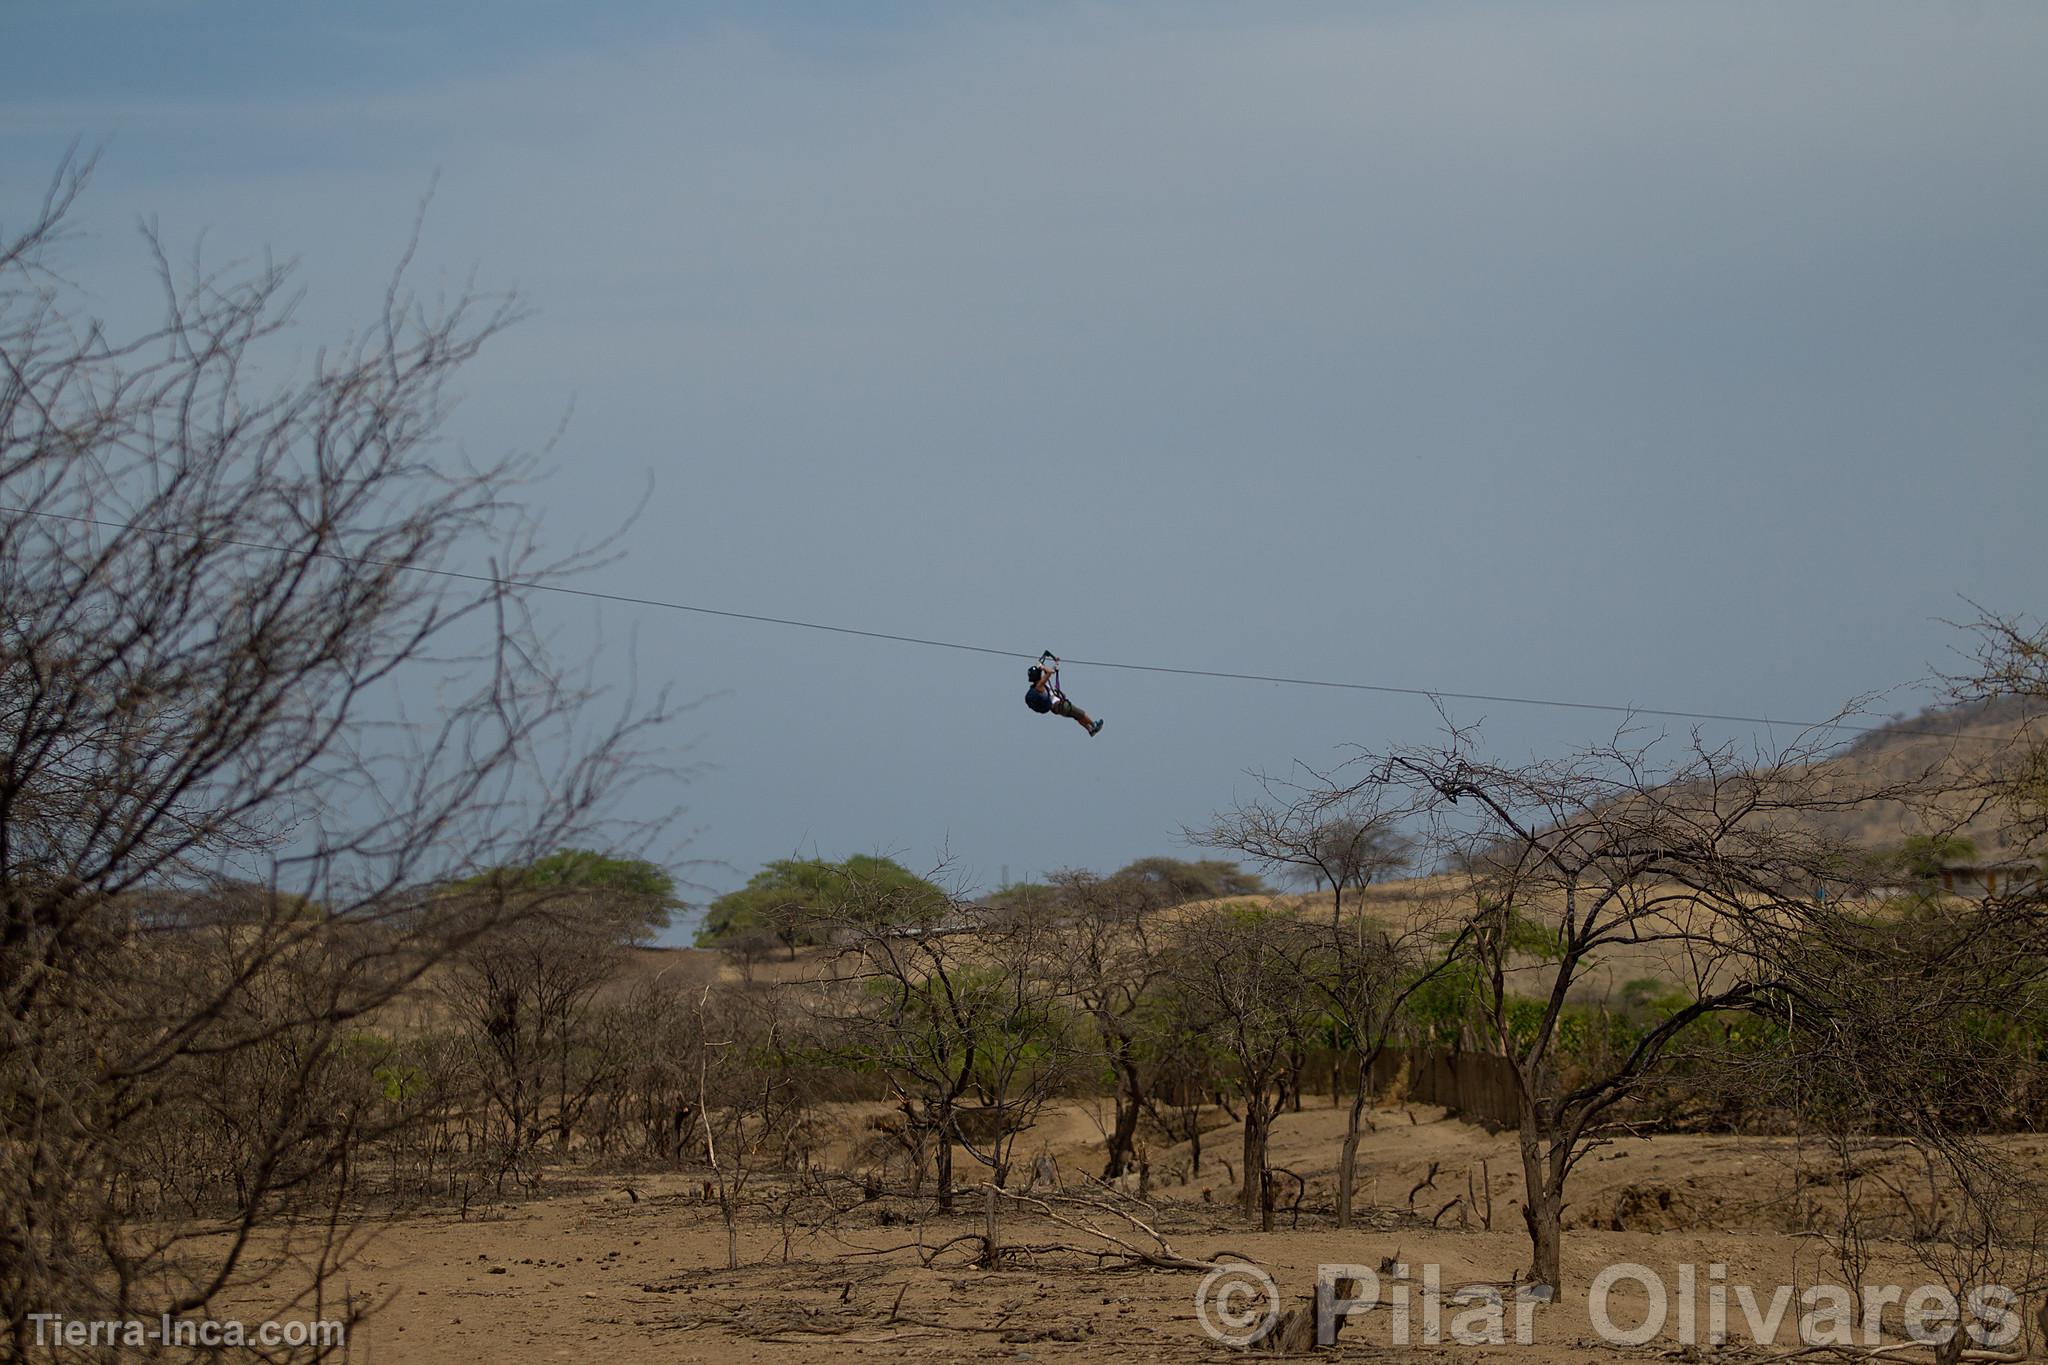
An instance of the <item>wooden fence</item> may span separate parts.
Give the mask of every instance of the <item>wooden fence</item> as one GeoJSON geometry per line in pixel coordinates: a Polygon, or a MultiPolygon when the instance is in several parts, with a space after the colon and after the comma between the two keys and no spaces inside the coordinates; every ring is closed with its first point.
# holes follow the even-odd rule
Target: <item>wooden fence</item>
{"type": "Polygon", "coordinates": [[[1405,1097],[1416,1102],[1438,1105],[1474,1122],[1490,1122],[1512,1127],[1520,1122],[1520,1100],[1514,1070],[1506,1058],[1478,1052],[1456,1052],[1432,1048],[1388,1048],[1378,1059],[1371,1076],[1374,1091],[1383,1094],[1400,1080],[1406,1067],[1405,1097]]]}

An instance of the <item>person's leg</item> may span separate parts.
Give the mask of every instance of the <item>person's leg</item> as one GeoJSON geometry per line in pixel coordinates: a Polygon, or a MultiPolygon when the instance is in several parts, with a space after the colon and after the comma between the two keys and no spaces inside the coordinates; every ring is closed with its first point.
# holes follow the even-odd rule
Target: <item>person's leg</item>
{"type": "Polygon", "coordinates": [[[1075,719],[1085,729],[1093,731],[1094,723],[1087,713],[1062,696],[1055,704],[1053,713],[1075,719]]]}

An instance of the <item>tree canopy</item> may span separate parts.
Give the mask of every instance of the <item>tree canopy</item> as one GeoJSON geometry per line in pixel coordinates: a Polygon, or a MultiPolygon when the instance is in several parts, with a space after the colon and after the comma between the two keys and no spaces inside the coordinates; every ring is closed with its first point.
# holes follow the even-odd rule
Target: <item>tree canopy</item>
{"type": "Polygon", "coordinates": [[[1162,904],[1178,904],[1193,901],[1267,894],[1270,889],[1259,875],[1247,872],[1233,862],[1221,859],[1192,861],[1156,856],[1136,860],[1112,874],[1114,879],[1143,884],[1155,891],[1162,904]]]}
{"type": "Polygon", "coordinates": [[[619,915],[621,937],[635,941],[651,937],[667,926],[672,912],[682,907],[672,874],[649,861],[587,849],[563,848],[524,865],[496,868],[455,883],[461,890],[494,890],[504,894],[582,891],[596,893],[619,915]]]}
{"type": "Polygon", "coordinates": [[[735,946],[751,936],[771,937],[789,950],[823,941],[826,927],[832,920],[848,920],[871,925],[915,925],[937,919],[950,903],[944,891],[888,858],[857,854],[837,863],[815,858],[779,860],[768,863],[742,889],[713,900],[696,940],[700,946],[735,946]]]}

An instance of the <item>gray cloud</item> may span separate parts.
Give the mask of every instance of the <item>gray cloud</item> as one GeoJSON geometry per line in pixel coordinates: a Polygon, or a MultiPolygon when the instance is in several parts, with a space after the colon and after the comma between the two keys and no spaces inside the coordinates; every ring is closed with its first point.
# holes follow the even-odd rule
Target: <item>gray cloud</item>
{"type": "MultiPolygon", "coordinates": [[[[462,427],[473,444],[531,440],[577,400],[548,507],[565,540],[610,523],[651,468],[657,491],[604,586],[734,608],[1072,655],[1726,710],[1824,714],[1851,692],[1914,679],[1947,645],[1958,592],[2023,609],[2048,566],[2037,530],[2048,401],[2045,13],[2023,7],[1565,5],[1346,9],[1059,8],[934,19],[826,39],[769,19],[609,53],[568,53],[367,99],[189,98],[5,107],[3,152],[15,184],[70,133],[121,129],[91,211],[104,224],[150,206],[174,235],[210,224],[223,251],[277,243],[310,263],[309,329],[341,319],[402,240],[408,206],[440,168],[425,267],[518,286],[539,312],[478,367],[462,427]]],[[[614,610],[606,632],[639,631],[642,673],[724,696],[697,715],[712,773],[680,793],[703,832],[696,851],[750,867],[808,838],[823,852],[950,847],[984,876],[1136,857],[1228,798],[1236,773],[1429,727],[1418,703],[1101,673],[1069,680],[1111,728],[1093,743],[1023,711],[1017,670],[996,661],[614,610]]],[[[1510,749],[1586,734],[1586,719],[1494,709],[1489,730],[1510,749]]],[[[118,231],[88,250],[126,254],[118,231]]]]}

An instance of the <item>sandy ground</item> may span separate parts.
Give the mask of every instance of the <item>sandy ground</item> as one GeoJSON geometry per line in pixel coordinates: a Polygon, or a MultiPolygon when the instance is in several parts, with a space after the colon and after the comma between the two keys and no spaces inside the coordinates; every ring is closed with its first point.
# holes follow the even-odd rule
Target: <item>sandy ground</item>
{"type": "MultiPolygon", "coordinates": [[[[980,1195],[964,1196],[958,1213],[914,1229],[900,1200],[857,1201],[829,1230],[797,1229],[785,1245],[772,1208],[752,1209],[741,1228],[741,1270],[725,1270],[725,1225],[696,1183],[674,1174],[620,1178],[563,1175],[546,1196],[471,1214],[405,1217],[385,1225],[353,1268],[349,1287],[383,1304],[351,1342],[351,1360],[456,1365],[503,1360],[691,1361],[812,1360],[1214,1361],[1234,1354],[1205,1333],[1197,1313],[1198,1272],[1104,1268],[1046,1245],[1088,1241],[1028,1210],[1005,1214],[1004,1245],[1030,1248],[995,1273],[972,1267],[965,1243],[924,1266],[916,1250],[981,1231],[980,1195]]],[[[1313,1212],[1260,1234],[1235,1210],[1222,1161],[1236,1161],[1240,1130],[1223,1126],[1205,1135],[1203,1171],[1176,1180],[1186,1148],[1154,1153],[1156,1226],[1180,1253],[1207,1258],[1227,1249],[1257,1262],[1290,1306],[1313,1293],[1318,1265],[1405,1266],[1406,1281],[1380,1276],[1381,1306],[1351,1319],[1329,1359],[1374,1359],[1393,1352],[1401,1326],[1393,1300],[1407,1292],[1406,1358],[1528,1361],[1761,1359],[1797,1346],[1797,1299],[1778,1325],[1773,1353],[1758,1349],[1736,1288],[1747,1285],[1764,1315],[1778,1286],[1843,1282],[1824,1240],[1797,1230],[1814,1210],[1840,1206],[1816,1153],[1781,1139],[1677,1136],[1628,1139],[1593,1153],[1581,1171],[1565,1242],[1565,1289],[1553,1305],[1442,1305],[1439,1344],[1429,1344],[1423,1285],[1432,1273],[1445,1294],[1468,1285],[1511,1283],[1530,1263],[1511,1139],[1416,1106],[1379,1111],[1361,1154],[1373,1213],[1344,1233],[1313,1212]],[[1667,1287],[1666,1325],[1645,1346],[1616,1345],[1596,1332],[1588,1286],[1618,1262],[1646,1266],[1667,1287]],[[1727,1285],[1726,1345],[1712,1345],[1711,1290],[1727,1285]],[[1681,1325],[1681,1266],[1695,1265],[1691,1331],[1681,1325]],[[1497,1320],[1502,1344],[1481,1341],[1497,1320]]],[[[1343,1114],[1327,1108],[1283,1116],[1276,1130],[1273,1160],[1320,1185],[1336,1156],[1343,1114]]],[[[1051,1155],[1071,1190],[1100,1145],[1094,1115],[1078,1105],[1050,1115],[1023,1140],[1023,1156],[1051,1155]]],[[[1882,1245],[1874,1282],[1916,1287],[1935,1278],[1901,1246],[1882,1245]]],[[[1625,1279],[1608,1298],[1611,1319],[1625,1330],[1643,1321],[1650,1305],[1644,1286],[1625,1279]]],[[[2048,1166],[2048,1138],[2015,1140],[2027,1160],[2048,1166]]],[[[1902,1322],[1896,1305],[1882,1316],[1889,1341],[1902,1322]]]]}

